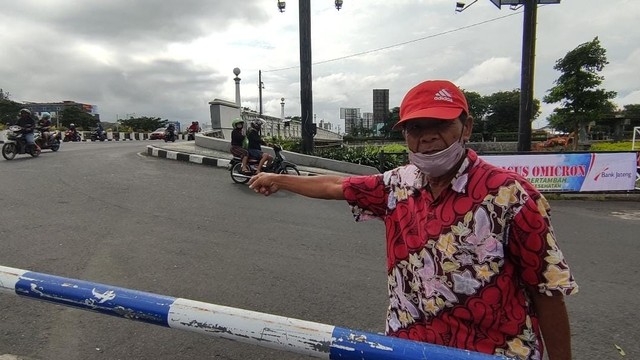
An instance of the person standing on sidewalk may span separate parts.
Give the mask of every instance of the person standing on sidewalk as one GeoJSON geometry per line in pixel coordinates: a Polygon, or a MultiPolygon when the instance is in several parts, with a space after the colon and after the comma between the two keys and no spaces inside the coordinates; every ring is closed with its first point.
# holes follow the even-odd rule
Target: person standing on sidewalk
{"type": "Polygon", "coordinates": [[[517,174],[486,163],[472,150],[464,147],[471,135],[473,122],[464,94],[450,81],[437,80],[422,82],[407,93],[402,101],[399,120],[395,127],[403,132],[409,151],[410,164],[377,175],[345,177],[328,176],[302,177],[263,173],[250,179],[250,188],[267,196],[282,189],[314,198],[347,200],[357,221],[377,217],[385,222],[386,232],[389,303],[386,321],[386,335],[485,353],[530,360],[542,359],[546,344],[550,360],[571,359],[570,331],[564,296],[578,292],[578,287],[558,245],[550,222],[548,202],[526,179],[517,174]]]}

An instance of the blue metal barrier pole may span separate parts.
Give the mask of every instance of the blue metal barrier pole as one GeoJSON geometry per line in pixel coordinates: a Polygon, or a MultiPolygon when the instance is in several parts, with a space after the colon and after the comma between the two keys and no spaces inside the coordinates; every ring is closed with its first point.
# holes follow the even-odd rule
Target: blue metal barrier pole
{"type": "Polygon", "coordinates": [[[364,332],[301,320],[167,296],[74,279],[0,266],[0,292],[9,293],[58,304],[167,327],[191,331],[251,344],[326,359],[355,359],[384,360],[388,359],[471,360],[505,359],[500,357],[364,332]]]}

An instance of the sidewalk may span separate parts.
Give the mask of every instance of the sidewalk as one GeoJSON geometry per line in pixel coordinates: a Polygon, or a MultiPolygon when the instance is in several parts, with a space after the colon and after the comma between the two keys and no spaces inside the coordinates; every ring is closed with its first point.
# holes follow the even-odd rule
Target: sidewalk
{"type": "MultiPolygon", "coordinates": [[[[147,155],[174,160],[182,161],[211,166],[227,168],[232,157],[231,153],[196,146],[194,141],[170,143],[160,142],[147,145],[147,155]]],[[[339,172],[325,169],[301,166],[297,166],[302,176],[329,175],[340,176],[344,177],[354,175],[347,173],[339,172]]]]}

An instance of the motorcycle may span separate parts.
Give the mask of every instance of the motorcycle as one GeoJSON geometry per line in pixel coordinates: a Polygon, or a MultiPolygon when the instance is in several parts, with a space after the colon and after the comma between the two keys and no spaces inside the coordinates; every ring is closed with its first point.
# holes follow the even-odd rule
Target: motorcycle
{"type": "Polygon", "coordinates": [[[172,141],[170,142],[175,142],[177,136],[174,130],[166,130],[165,132],[164,141],[167,142],[172,141]]]}
{"type": "Polygon", "coordinates": [[[92,132],[90,136],[91,141],[105,141],[107,138],[106,132],[104,131],[96,130],[92,132]]]}
{"type": "Polygon", "coordinates": [[[188,142],[190,140],[195,140],[195,131],[193,130],[188,130],[187,138],[188,142]]]}
{"type": "Polygon", "coordinates": [[[72,141],[76,142],[81,141],[81,137],[79,133],[76,131],[70,130],[70,129],[65,132],[65,135],[63,139],[63,142],[67,142],[72,141]]]}
{"type": "MultiPolygon", "coordinates": [[[[2,149],[2,156],[7,160],[13,160],[17,154],[29,154],[33,157],[36,157],[40,155],[40,151],[39,146],[35,145],[27,149],[27,145],[26,140],[22,131],[22,127],[15,125],[9,127],[8,131],[6,133],[6,139],[2,149]]],[[[39,132],[34,132],[34,140],[36,144],[40,137],[39,132]]]]}
{"type": "MultiPolygon", "coordinates": [[[[282,148],[278,145],[274,145],[273,148],[275,156],[271,164],[263,168],[262,172],[267,172],[280,174],[301,175],[296,165],[287,161],[285,157],[281,154],[282,148]]],[[[235,183],[247,183],[251,177],[257,173],[257,168],[260,160],[250,158],[248,162],[248,166],[250,170],[248,173],[242,172],[242,158],[234,156],[229,165],[230,176],[235,183]]]]}
{"type": "Polygon", "coordinates": [[[36,143],[40,148],[42,150],[46,149],[50,149],[54,152],[58,151],[60,147],[61,143],[61,134],[58,130],[50,131],[48,141],[45,141],[43,134],[47,129],[40,128],[36,128],[35,133],[37,137],[36,143]]]}

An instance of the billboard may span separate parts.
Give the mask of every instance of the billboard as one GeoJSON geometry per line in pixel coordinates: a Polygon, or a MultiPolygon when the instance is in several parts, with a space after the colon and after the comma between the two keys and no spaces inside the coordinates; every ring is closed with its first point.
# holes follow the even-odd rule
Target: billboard
{"type": "Polygon", "coordinates": [[[636,154],[632,152],[621,152],[619,153],[591,153],[557,154],[525,155],[518,156],[510,155],[484,155],[480,157],[491,164],[516,172],[526,178],[542,192],[578,192],[601,191],[625,191],[634,190],[636,178],[636,154]]]}

